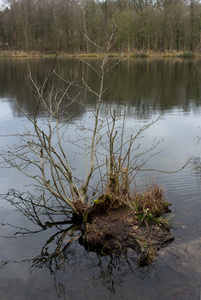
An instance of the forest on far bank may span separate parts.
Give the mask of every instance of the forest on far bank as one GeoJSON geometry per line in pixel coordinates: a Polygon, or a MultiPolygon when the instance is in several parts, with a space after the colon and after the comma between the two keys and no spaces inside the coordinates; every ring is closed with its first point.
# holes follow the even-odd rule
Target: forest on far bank
{"type": "Polygon", "coordinates": [[[94,43],[104,46],[107,39],[106,33],[110,34],[115,25],[117,25],[116,38],[116,42],[111,51],[123,51],[129,52],[140,51],[200,51],[201,29],[201,5],[199,0],[107,0],[103,1],[85,0],[9,0],[8,7],[0,12],[0,50],[47,51],[62,51],[70,53],[81,52],[86,52],[90,53],[98,50],[85,38],[86,34],[94,43]]]}

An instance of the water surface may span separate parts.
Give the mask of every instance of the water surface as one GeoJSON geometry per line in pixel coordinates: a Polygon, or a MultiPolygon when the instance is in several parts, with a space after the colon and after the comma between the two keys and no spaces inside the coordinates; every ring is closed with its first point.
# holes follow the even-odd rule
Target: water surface
{"type": "MultiPolygon", "coordinates": [[[[17,230],[9,226],[1,226],[0,245],[2,266],[0,270],[0,299],[103,299],[199,299],[201,286],[201,273],[200,254],[201,236],[200,232],[201,196],[200,141],[201,99],[200,60],[164,59],[141,59],[126,61],[108,74],[106,80],[104,99],[101,109],[102,117],[110,106],[120,112],[126,112],[126,128],[127,132],[150,122],[156,118],[163,112],[164,116],[144,133],[143,146],[150,145],[154,139],[162,140],[157,149],[158,154],[148,163],[147,168],[151,168],[170,171],[180,168],[190,155],[193,159],[186,168],[178,173],[142,172],[137,178],[137,183],[156,181],[164,186],[168,201],[172,203],[172,212],[170,216],[173,224],[172,233],[175,237],[175,241],[167,247],[161,250],[156,259],[153,266],[139,269],[136,265],[136,256],[132,252],[128,258],[111,256],[101,257],[94,253],[88,252],[80,245],[76,237],[72,242],[71,238],[80,236],[76,227],[64,232],[71,225],[67,224],[53,227],[39,233],[19,238],[13,235],[17,230]],[[61,238],[64,250],[59,257],[54,255],[58,242],[61,238]],[[65,249],[65,245],[71,241],[71,246],[65,249]]],[[[28,124],[26,120],[17,108],[14,100],[18,100],[19,105],[32,117],[37,104],[37,97],[29,87],[30,83],[27,79],[28,65],[32,72],[32,76],[40,83],[48,73],[52,63],[51,59],[20,60],[1,59],[0,64],[0,117],[1,135],[17,132],[21,133],[28,124]]],[[[1,169],[0,184],[1,193],[6,193],[10,189],[34,192],[33,182],[17,172],[17,170],[1,169]]],[[[2,199],[0,209],[1,224],[7,223],[37,231],[36,226],[7,202],[2,199]]],[[[82,72],[82,64],[73,59],[69,60],[60,58],[57,62],[56,69],[61,76],[73,78],[82,72]]],[[[72,124],[90,124],[89,111],[78,105],[73,105],[72,109],[73,115],[72,124]]],[[[83,92],[81,98],[92,111],[96,105],[95,99],[89,92],[83,92]]],[[[89,85],[98,90],[98,83],[92,71],[87,67],[86,71],[89,85]]],[[[1,137],[1,147],[17,142],[16,137],[1,137]]],[[[45,113],[41,108],[40,113],[40,121],[45,123],[45,113]]],[[[74,88],[71,93],[75,95],[78,91],[74,88]]],[[[60,85],[56,78],[53,84],[60,85]]],[[[83,161],[80,156],[78,166],[83,161]]],[[[67,148],[68,152],[72,153],[71,148],[67,148]]],[[[95,65],[97,61],[91,61],[95,65]]]]}

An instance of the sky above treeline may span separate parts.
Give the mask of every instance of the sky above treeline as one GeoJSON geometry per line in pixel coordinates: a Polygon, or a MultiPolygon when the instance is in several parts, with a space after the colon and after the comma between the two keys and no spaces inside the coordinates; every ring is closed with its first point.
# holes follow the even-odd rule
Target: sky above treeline
{"type": "Polygon", "coordinates": [[[6,2],[8,2],[4,0],[0,0],[0,8],[4,8],[7,4],[6,2]]]}

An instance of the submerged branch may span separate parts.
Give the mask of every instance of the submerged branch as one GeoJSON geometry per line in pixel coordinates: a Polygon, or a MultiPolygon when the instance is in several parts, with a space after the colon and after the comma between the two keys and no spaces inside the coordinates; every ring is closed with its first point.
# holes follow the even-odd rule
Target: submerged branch
{"type": "Polygon", "coordinates": [[[167,173],[171,174],[176,173],[184,169],[189,163],[192,159],[192,157],[190,157],[179,169],[171,171],[162,170],[150,168],[144,169],[140,169],[140,171],[151,171],[163,173],[167,173]]]}

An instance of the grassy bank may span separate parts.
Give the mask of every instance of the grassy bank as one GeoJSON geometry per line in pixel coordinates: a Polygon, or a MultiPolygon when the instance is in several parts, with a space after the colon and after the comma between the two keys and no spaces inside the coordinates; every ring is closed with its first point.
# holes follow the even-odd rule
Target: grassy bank
{"type": "MultiPolygon", "coordinates": [[[[174,57],[189,58],[201,55],[200,53],[171,51],[160,52],[146,51],[137,51],[133,52],[126,52],[124,53],[112,52],[107,56],[112,58],[127,57],[135,58],[158,57],[174,57]]],[[[48,52],[44,53],[37,51],[32,51],[28,52],[22,51],[18,51],[0,50],[0,57],[4,58],[8,57],[9,58],[50,58],[55,56],[57,52],[48,52]]],[[[65,57],[69,57],[90,58],[98,58],[102,57],[103,53],[72,53],[74,54],[61,52],[60,56],[65,57]]]]}

